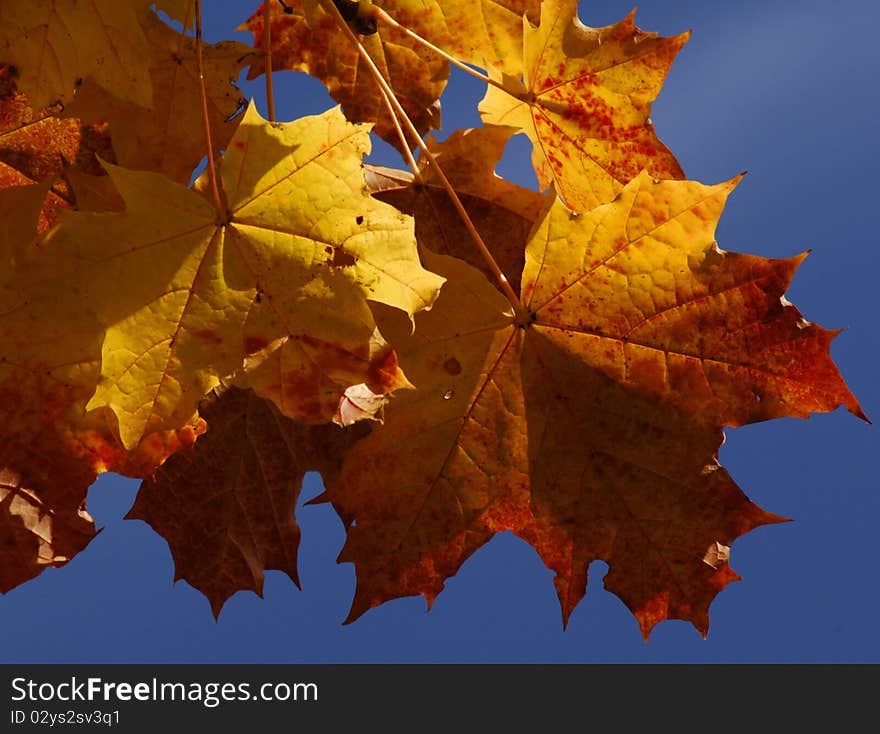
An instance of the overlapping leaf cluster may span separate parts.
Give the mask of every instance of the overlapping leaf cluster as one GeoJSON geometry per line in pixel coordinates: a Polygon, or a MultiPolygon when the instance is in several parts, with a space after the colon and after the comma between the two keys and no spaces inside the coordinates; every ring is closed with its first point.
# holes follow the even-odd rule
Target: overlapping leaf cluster
{"type": "MultiPolygon", "coordinates": [[[[349,620],[387,599],[421,593],[430,603],[466,559],[497,532],[512,531],[530,543],[553,572],[565,620],[586,591],[588,565],[599,558],[610,565],[604,584],[631,608],[645,635],[664,618],[685,618],[706,634],[710,602],[736,575],[728,563],[731,542],[752,528],[781,519],[754,505],[716,461],[724,427],[844,407],[863,415],[828,354],[833,333],[807,321],[783,296],[803,255],[780,261],[723,251],[714,240],[715,226],[736,180],[709,186],[688,179],[650,124],[650,108],[686,35],[664,39],[637,27],[632,16],[603,29],[580,23],[575,0],[387,0],[374,4],[431,44],[486,71],[490,83],[480,107],[485,127],[453,132],[410,172],[362,166],[371,130],[403,146],[382,94],[338,25],[330,3],[299,0],[270,6],[273,66],[307,71],[322,80],[342,107],[288,123],[268,123],[241,102],[234,81],[246,66],[252,78],[266,71],[262,6],[247,22],[257,49],[234,43],[210,45],[176,32],[155,14],[160,9],[189,28],[193,3],[102,0],[89,4],[9,0],[0,10],[0,255],[0,590],[7,590],[81,550],[96,532],[83,502],[97,473],[113,471],[145,479],[130,517],[144,519],[169,541],[178,574],[206,594],[216,615],[237,589],[261,590],[265,569],[281,569],[297,581],[295,505],[304,472],[321,471],[329,501],[348,529],[340,561],[355,563],[358,585],[349,620]],[[527,134],[543,195],[502,180],[493,171],[510,136],[527,134]],[[435,167],[441,168],[517,297],[508,298],[458,215],[435,167]],[[196,53],[205,57],[207,115],[217,167],[215,192],[209,170],[186,186],[206,147],[196,53]],[[94,52],[85,55],[77,33],[92,39],[94,52]]],[[[444,58],[380,16],[367,28],[351,23],[420,133],[440,127],[439,102],[450,70],[444,58]]]]}

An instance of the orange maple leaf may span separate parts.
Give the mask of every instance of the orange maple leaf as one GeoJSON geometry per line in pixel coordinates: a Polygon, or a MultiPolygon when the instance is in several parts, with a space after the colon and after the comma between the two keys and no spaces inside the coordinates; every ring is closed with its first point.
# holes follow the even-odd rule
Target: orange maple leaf
{"type": "MultiPolygon", "coordinates": [[[[357,52],[343,35],[334,18],[318,6],[307,11],[302,0],[293,0],[287,5],[293,12],[284,14],[276,3],[271,4],[272,59],[274,68],[304,71],[322,81],[333,99],[341,104],[349,121],[375,123],[374,132],[397,148],[401,145],[391,116],[383,100],[383,96],[357,52]]],[[[445,87],[449,71],[448,63],[395,28],[384,26],[375,34],[362,36],[360,40],[396,93],[402,106],[421,134],[440,127],[440,97],[445,87]]],[[[442,21],[437,6],[420,4],[402,9],[398,19],[400,23],[442,21]]],[[[254,47],[262,52],[264,19],[262,5],[240,29],[254,33],[254,47]]],[[[265,72],[264,62],[258,59],[249,67],[248,80],[265,72]]]]}
{"type": "Polygon", "coordinates": [[[735,538],[759,525],[781,520],[753,505],[716,461],[724,427],[783,415],[802,416],[843,406],[864,417],[827,353],[833,333],[807,322],[782,296],[802,256],[782,261],[722,252],[714,242],[714,227],[735,181],[708,187],[691,181],[658,182],[642,173],[612,202],[577,217],[557,201],[548,207],[529,239],[521,287],[528,315],[519,317],[481,274],[457,259],[422,253],[427,266],[448,278],[433,311],[418,315],[412,336],[402,323],[381,323],[417,391],[399,396],[388,409],[386,423],[350,450],[340,475],[322,498],[332,502],[349,528],[341,559],[356,564],[358,587],[349,620],[386,599],[420,593],[431,602],[451,574],[497,531],[511,530],[531,543],[554,572],[565,620],[584,593],[589,562],[601,558],[611,566],[604,584],[631,607],[646,637],[657,622],[669,618],[689,619],[704,635],[708,627],[708,606],[718,591],[737,576],[727,564],[728,548],[735,538]]]}
{"type": "Polygon", "coordinates": [[[57,221],[57,207],[71,207],[77,202],[66,178],[72,171],[81,174],[104,174],[97,157],[112,161],[114,156],[106,125],[99,121],[87,123],[78,119],[58,117],[61,109],[54,107],[34,111],[25,95],[18,90],[15,75],[8,67],[0,66],[0,188],[23,186],[48,180],[51,190],[46,193],[38,226],[39,231],[44,232],[57,221]]]}

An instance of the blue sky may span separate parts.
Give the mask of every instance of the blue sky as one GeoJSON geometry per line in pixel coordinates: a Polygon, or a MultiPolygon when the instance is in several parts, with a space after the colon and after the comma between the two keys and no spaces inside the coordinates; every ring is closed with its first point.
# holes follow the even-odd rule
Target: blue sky
{"type": "MultiPolygon", "coordinates": [[[[880,605],[875,538],[880,521],[880,486],[873,460],[880,446],[878,431],[840,410],[807,420],[783,419],[729,431],[719,458],[746,493],[763,508],[794,519],[792,523],[760,528],[733,543],[731,565],[744,579],[723,591],[713,604],[707,641],[685,622],[662,622],[645,645],[632,614],[602,587],[603,564],[593,564],[588,592],[564,632],[550,574],[527,544],[505,533],[470,558],[427,614],[421,597],[397,600],[370,611],[352,625],[342,626],[354,589],[353,567],[334,562],[344,540],[342,525],[327,505],[299,507],[301,592],[280,572],[268,572],[263,601],[250,592],[234,595],[215,622],[206,599],[184,582],[175,583],[167,544],[140,521],[124,521],[138,482],[107,475],[90,490],[88,506],[103,532],[65,568],[51,570],[0,598],[0,660],[7,662],[880,662],[880,605]]],[[[880,352],[873,284],[880,265],[876,235],[878,139],[880,51],[869,33],[880,24],[880,6],[873,0],[742,0],[736,3],[708,3],[703,0],[642,0],[636,22],[668,36],[692,28],[694,36],[679,56],[651,116],[662,139],[675,152],[689,177],[711,184],[750,171],[729,201],[716,235],[722,248],[780,258],[813,248],[787,295],[810,320],[844,331],[832,345],[832,354],[869,417],[880,417],[876,360],[880,352]]],[[[275,77],[279,120],[320,111],[332,105],[319,82],[288,72],[275,77]]],[[[475,108],[483,92],[480,83],[455,73],[443,101],[444,137],[457,128],[478,125],[475,108]]],[[[232,31],[248,14],[240,0],[207,1],[206,36],[214,40],[237,37],[232,31]]],[[[534,184],[524,136],[512,143],[498,172],[527,185],[534,184]]],[[[632,8],[621,0],[581,2],[581,19],[594,26],[615,22],[632,8]]],[[[395,153],[380,143],[375,161],[403,167],[395,153]]],[[[310,474],[303,492],[304,502],[320,492],[320,481],[310,474]]],[[[262,106],[262,79],[242,86],[262,106]]]]}

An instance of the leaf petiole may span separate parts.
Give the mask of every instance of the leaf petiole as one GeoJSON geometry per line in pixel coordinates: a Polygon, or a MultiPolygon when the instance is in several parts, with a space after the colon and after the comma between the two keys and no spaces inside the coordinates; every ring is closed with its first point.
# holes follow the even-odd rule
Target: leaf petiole
{"type": "Polygon", "coordinates": [[[269,2],[264,2],[263,7],[264,12],[263,43],[264,51],[265,81],[267,101],[267,119],[271,122],[275,122],[275,110],[273,84],[272,52],[271,37],[271,6],[269,2]]]}
{"type": "Polygon", "coordinates": [[[207,165],[213,198],[219,213],[224,210],[218,187],[216,170],[213,153],[213,147],[207,102],[207,96],[202,49],[202,7],[201,0],[195,0],[196,41],[197,61],[201,101],[207,151],[207,165]]]}
{"type": "Polygon", "coordinates": [[[429,49],[463,71],[490,85],[506,91],[503,85],[484,74],[479,72],[437,46],[423,38],[407,27],[399,23],[384,10],[380,7],[374,5],[374,14],[381,21],[404,33],[413,40],[429,49]]]}
{"type": "Polygon", "coordinates": [[[413,173],[415,181],[421,181],[421,176],[416,162],[411,150],[404,131],[401,126],[400,120],[392,102],[385,90],[380,85],[379,90],[382,96],[384,102],[389,112],[398,137],[401,143],[401,151],[413,173]]]}

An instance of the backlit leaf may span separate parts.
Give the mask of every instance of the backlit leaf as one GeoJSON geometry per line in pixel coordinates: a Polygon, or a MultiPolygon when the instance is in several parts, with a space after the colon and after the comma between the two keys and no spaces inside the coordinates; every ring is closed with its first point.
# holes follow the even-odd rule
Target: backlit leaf
{"type": "Polygon", "coordinates": [[[649,117],[651,103],[657,96],[674,57],[687,40],[689,34],[664,39],[643,31],[634,24],[633,14],[614,25],[597,29],[586,27],[577,19],[577,0],[544,0],[541,7],[541,23],[537,28],[526,26],[524,41],[525,72],[522,81],[516,76],[497,77],[505,89],[490,86],[479,108],[486,123],[514,126],[529,137],[533,145],[533,163],[542,187],[552,183],[571,209],[580,212],[609,201],[644,168],[660,179],[684,177],[678,162],[656,136],[649,117]]]}
{"type": "Polygon", "coordinates": [[[39,109],[51,104],[70,101],[79,83],[89,77],[105,88],[114,90],[120,98],[148,108],[152,100],[152,89],[145,61],[149,56],[146,40],[138,22],[136,0],[4,0],[0,9],[0,62],[14,66],[19,72],[19,87],[29,98],[34,108],[39,109]]]}
{"type": "Polygon", "coordinates": [[[776,260],[721,252],[714,243],[714,227],[733,182],[712,186],[685,181],[656,183],[645,173],[630,183],[614,201],[577,217],[557,201],[544,213],[529,242],[522,283],[529,314],[519,318],[484,277],[458,260],[425,255],[426,265],[449,278],[434,309],[418,316],[412,336],[398,318],[380,323],[417,391],[399,395],[386,410],[386,421],[350,451],[339,478],[326,494],[350,528],[340,560],[355,562],[358,582],[351,618],[389,598],[422,593],[430,602],[461,564],[496,532],[510,529],[531,543],[555,573],[564,619],[584,594],[589,563],[600,558],[610,565],[605,585],[629,605],[647,636],[656,623],[669,617],[690,620],[704,635],[708,628],[708,607],[717,592],[737,577],[726,562],[730,543],[751,528],[781,519],[753,505],[716,462],[724,427],[781,415],[803,416],[843,405],[861,417],[860,409],[827,354],[831,333],[809,323],[782,296],[800,259],[776,260]]]}
{"type": "MultiPolygon", "coordinates": [[[[285,125],[268,125],[252,108],[233,138],[221,165],[226,210],[218,211],[207,192],[189,190],[156,174],[110,168],[111,177],[125,202],[125,212],[64,214],[58,227],[48,235],[33,286],[43,292],[51,278],[73,278],[71,287],[104,331],[101,350],[101,378],[87,408],[109,407],[116,415],[123,444],[131,449],[147,434],[175,429],[191,422],[199,400],[222,379],[246,368],[245,359],[266,350],[306,355],[302,358],[278,361],[282,382],[300,381],[309,392],[298,395],[296,417],[318,421],[330,419],[349,385],[364,382],[381,394],[401,383],[397,371],[376,370],[376,362],[387,364],[388,353],[374,350],[374,324],[366,299],[389,304],[410,314],[431,304],[442,281],[419,266],[410,220],[369,196],[364,187],[361,156],[369,147],[366,129],[345,122],[338,110],[285,125]],[[346,355],[346,363],[307,358],[316,352],[346,355]]],[[[254,387],[265,384],[257,375],[254,387]]]]}
{"type": "MultiPolygon", "coordinates": [[[[367,67],[337,26],[335,20],[319,6],[306,14],[302,0],[293,0],[287,4],[294,12],[290,14],[283,13],[279,5],[271,3],[273,68],[306,71],[323,82],[334,99],[341,104],[347,118],[352,121],[375,123],[374,132],[393,145],[399,146],[400,142],[382,96],[367,67]]],[[[405,111],[421,134],[441,126],[439,98],[445,86],[449,71],[447,62],[394,28],[382,25],[376,34],[360,37],[361,42],[397,94],[405,111]]],[[[395,15],[399,22],[442,23],[442,16],[436,3],[404,2],[395,15]]],[[[241,28],[253,32],[255,49],[263,50],[263,11],[261,6],[241,28]]],[[[264,73],[264,64],[259,59],[250,66],[249,79],[264,73]]]]}
{"type": "Polygon", "coordinates": [[[46,231],[57,219],[57,208],[74,205],[74,198],[65,177],[72,171],[95,175],[104,174],[97,157],[113,160],[114,154],[105,125],[101,120],[90,125],[78,119],[59,118],[60,109],[51,107],[41,110],[32,109],[26,96],[17,89],[15,76],[8,67],[0,67],[0,188],[22,186],[45,181],[52,188],[47,192],[39,223],[39,231],[46,231]]]}
{"type": "MultiPolygon", "coordinates": [[[[114,90],[86,80],[67,112],[72,115],[91,121],[109,121],[117,163],[129,168],[159,172],[180,183],[189,184],[193,170],[205,155],[206,146],[203,134],[193,134],[203,129],[202,110],[196,60],[196,40],[181,37],[179,33],[162,22],[152,13],[143,19],[143,28],[148,46],[149,73],[154,92],[153,101],[149,109],[119,98],[114,90]]],[[[206,96],[215,155],[225,148],[234,132],[237,122],[234,118],[245,102],[234,83],[243,67],[251,60],[249,47],[236,41],[210,45],[202,44],[204,66],[207,83],[206,96]]]]}
{"type": "Polygon", "coordinates": [[[251,590],[261,596],[265,569],[283,570],[298,586],[297,556],[300,534],[294,513],[305,472],[317,469],[332,473],[332,463],[323,457],[342,457],[346,448],[361,432],[346,431],[335,425],[307,426],[283,416],[271,402],[254,396],[253,392],[231,388],[210,394],[199,409],[211,427],[192,449],[175,455],[158,470],[155,477],[143,482],[127,519],[143,519],[168,541],[175,564],[175,579],[184,579],[207,596],[216,617],[227,599],[238,590],[251,590]]]}

